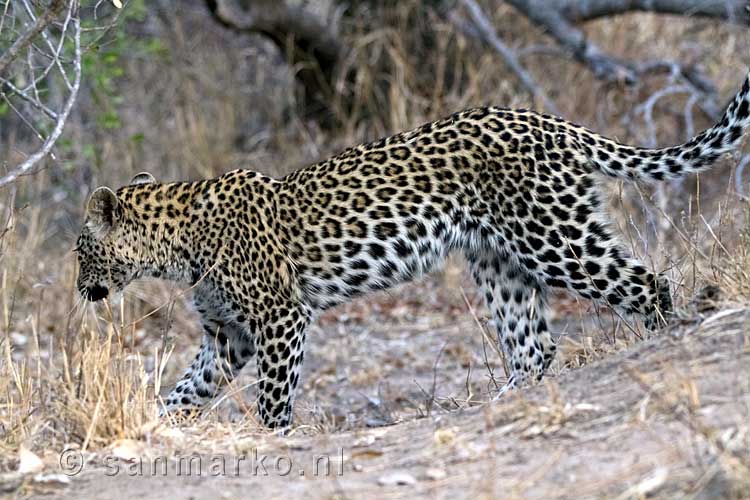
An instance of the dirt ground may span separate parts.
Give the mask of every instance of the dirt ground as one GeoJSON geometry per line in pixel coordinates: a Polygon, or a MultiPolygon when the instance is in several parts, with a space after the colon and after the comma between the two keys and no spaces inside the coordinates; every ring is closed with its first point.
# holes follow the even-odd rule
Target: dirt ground
{"type": "MultiPolygon", "coordinates": [[[[311,336],[305,380],[295,411],[298,427],[288,436],[278,436],[247,425],[239,408],[253,397],[252,388],[226,401],[214,419],[179,428],[160,426],[144,433],[143,439],[115,443],[107,450],[88,454],[81,472],[61,479],[59,467],[47,467],[52,481],[26,481],[12,493],[18,497],[135,498],[408,498],[750,498],[750,309],[739,308],[710,313],[672,326],[658,335],[606,353],[600,348],[586,352],[587,364],[573,369],[574,361],[591,344],[586,335],[607,339],[607,322],[558,317],[554,325],[563,332],[561,361],[543,384],[508,394],[499,401],[490,402],[490,370],[502,381],[502,363],[483,341],[480,326],[455,293],[447,299],[428,282],[352,305],[320,319],[311,336]],[[423,314],[434,299],[448,304],[440,314],[423,314]],[[374,317],[359,318],[359,309],[374,317]]],[[[78,456],[61,460],[64,467],[75,467],[78,456]]],[[[603,342],[615,347],[617,339],[603,342]]]]}

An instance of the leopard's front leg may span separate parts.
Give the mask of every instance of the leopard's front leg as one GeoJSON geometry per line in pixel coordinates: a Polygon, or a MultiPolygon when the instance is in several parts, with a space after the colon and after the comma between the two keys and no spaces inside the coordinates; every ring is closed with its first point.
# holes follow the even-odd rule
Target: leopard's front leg
{"type": "Polygon", "coordinates": [[[192,363],[166,399],[162,414],[166,413],[184,415],[199,411],[220,392],[223,386],[232,381],[255,353],[255,345],[253,334],[247,324],[241,324],[230,314],[202,299],[200,295],[196,295],[196,305],[201,313],[204,332],[201,348],[192,363]]]}
{"type": "Polygon", "coordinates": [[[264,424],[271,428],[282,428],[291,424],[293,401],[304,357],[304,345],[307,327],[311,321],[312,313],[309,307],[291,301],[277,305],[265,315],[262,327],[258,329],[256,341],[258,349],[257,359],[259,398],[258,402],[259,414],[264,424]]]}

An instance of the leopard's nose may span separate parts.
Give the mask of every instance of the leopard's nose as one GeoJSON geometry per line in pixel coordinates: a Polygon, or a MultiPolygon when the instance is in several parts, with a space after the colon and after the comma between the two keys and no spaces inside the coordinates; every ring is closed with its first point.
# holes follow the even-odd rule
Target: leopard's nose
{"type": "Polygon", "coordinates": [[[97,285],[86,288],[86,298],[90,301],[98,301],[103,299],[108,296],[108,288],[97,285]]]}

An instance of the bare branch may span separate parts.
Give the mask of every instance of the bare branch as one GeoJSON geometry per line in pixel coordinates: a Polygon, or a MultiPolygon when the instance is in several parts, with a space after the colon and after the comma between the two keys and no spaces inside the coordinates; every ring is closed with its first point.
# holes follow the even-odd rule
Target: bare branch
{"type": "Polygon", "coordinates": [[[647,146],[653,148],[657,147],[657,141],[656,132],[657,128],[653,118],[654,109],[659,100],[665,97],[676,94],[685,93],[690,93],[690,88],[685,85],[670,85],[655,92],[644,102],[634,109],[634,114],[642,114],[648,130],[648,135],[647,146]]]}
{"type": "Polygon", "coordinates": [[[638,79],[634,69],[623,61],[607,54],[594,44],[587,40],[585,34],[574,26],[564,15],[561,9],[563,1],[549,2],[541,0],[507,0],[507,2],[527,17],[535,24],[541,27],[561,45],[571,53],[573,57],[590,68],[597,78],[609,80],[624,81],[632,83],[638,79]],[[561,4],[558,8],[554,8],[557,4],[561,4]]]}
{"type": "Polygon", "coordinates": [[[677,61],[665,60],[658,60],[654,61],[648,61],[634,65],[635,72],[640,77],[650,73],[665,72],[669,74],[670,85],[682,78],[685,85],[689,87],[691,96],[690,99],[696,99],[700,96],[699,106],[706,115],[713,120],[718,119],[721,115],[723,110],[716,100],[718,92],[714,83],[706,76],[694,66],[686,66],[677,61]]]}
{"type": "Polygon", "coordinates": [[[568,20],[572,22],[584,22],[603,17],[607,17],[634,11],[652,12],[662,14],[670,14],[697,17],[715,18],[739,24],[750,25],[750,9],[747,0],[553,0],[543,2],[553,9],[561,13],[568,20]]]}
{"type": "Polygon", "coordinates": [[[0,75],[2,75],[9,64],[18,57],[19,53],[38,35],[50,24],[54,21],[65,5],[65,0],[52,0],[51,4],[42,16],[38,17],[31,27],[19,37],[16,40],[7,51],[0,55],[0,75]]]}
{"type": "Polygon", "coordinates": [[[80,33],[80,21],[75,17],[72,21],[74,31],[75,53],[73,64],[74,72],[74,79],[71,90],[65,103],[62,110],[58,114],[55,126],[39,150],[31,155],[24,161],[0,179],[0,187],[4,186],[13,182],[19,177],[28,173],[45,157],[49,154],[62,132],[68,117],[76,100],[80,86],[81,78],[81,56],[80,33]]]}
{"type": "Polygon", "coordinates": [[[283,0],[254,0],[240,4],[235,0],[205,0],[215,19],[227,27],[242,32],[263,34],[269,37],[289,59],[289,64],[296,69],[296,75],[313,100],[331,93],[330,83],[337,67],[346,52],[344,44],[332,27],[330,22],[304,5],[296,5],[283,0]]]}
{"type": "Polygon", "coordinates": [[[0,95],[8,100],[8,96],[2,90],[2,84],[6,85],[13,93],[42,112],[51,119],[56,120],[58,116],[56,112],[53,111],[45,105],[38,99],[29,97],[24,91],[18,88],[9,81],[8,81],[0,77],[0,95]]]}
{"type": "MultiPolygon", "coordinates": [[[[646,11],[667,14],[694,15],[729,20],[743,24],[750,24],[750,12],[747,1],[733,0],[505,0],[535,24],[543,29],[577,60],[590,69],[598,79],[634,84],[647,74],[658,72],[676,73],[693,89],[713,98],[716,94],[716,88],[712,81],[695,67],[668,60],[661,61],[631,62],[606,53],[590,40],[573,23],[635,11],[646,11]]],[[[720,114],[720,110],[711,99],[702,108],[712,117],[720,114]]]]}
{"type": "Polygon", "coordinates": [[[313,50],[332,59],[338,59],[343,49],[339,38],[330,28],[323,19],[299,5],[290,4],[284,1],[274,0],[255,0],[251,2],[246,2],[246,9],[240,8],[234,0],[213,0],[208,3],[213,5],[212,11],[218,20],[232,28],[239,30],[260,32],[268,35],[284,45],[288,36],[293,36],[297,42],[305,45],[307,50],[313,50]]]}
{"type": "Polygon", "coordinates": [[[745,199],[748,199],[744,192],[743,181],[744,183],[744,171],[748,164],[750,164],[750,154],[745,154],[740,160],[737,166],[735,174],[735,187],[737,194],[745,199]]]}
{"type": "MultiPolygon", "coordinates": [[[[72,87],[67,75],[62,65],[60,58],[60,53],[63,47],[64,39],[66,37],[61,36],[59,40],[57,48],[55,48],[46,32],[46,29],[42,29],[40,33],[52,55],[52,62],[56,64],[69,91],[72,87]]],[[[75,2],[70,2],[66,17],[61,30],[64,34],[71,19],[73,9],[75,2]]],[[[33,10],[27,0],[21,0],[29,17],[33,20],[35,20],[33,10]]],[[[36,92],[36,83],[38,79],[32,79],[32,83],[36,92]]]]}
{"type": "MultiPolygon", "coordinates": [[[[492,25],[480,7],[474,0],[461,0],[461,4],[466,8],[481,39],[501,55],[505,63],[518,78],[523,85],[531,94],[533,98],[541,100],[546,110],[554,114],[560,114],[556,105],[547,95],[519,61],[515,53],[499,39],[492,25]]],[[[454,24],[461,28],[460,24],[454,21],[454,24]]]]}

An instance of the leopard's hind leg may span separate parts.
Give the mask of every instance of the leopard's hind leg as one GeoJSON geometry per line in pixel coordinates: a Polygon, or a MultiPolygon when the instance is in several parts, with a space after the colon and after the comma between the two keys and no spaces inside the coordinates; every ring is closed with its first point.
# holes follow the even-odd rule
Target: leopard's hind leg
{"type": "Polygon", "coordinates": [[[534,274],[548,286],[566,288],[583,298],[590,299],[609,306],[623,314],[640,316],[648,330],[657,330],[666,324],[673,312],[673,306],[668,283],[665,278],[654,273],[638,260],[630,256],[627,250],[623,248],[603,225],[595,224],[596,234],[583,235],[579,241],[561,243],[558,261],[553,263],[543,262],[537,265],[534,274]]]}
{"type": "Polygon", "coordinates": [[[538,382],[554,358],[557,346],[547,327],[547,316],[546,287],[531,274],[520,267],[516,261],[506,254],[487,251],[467,254],[473,276],[484,297],[496,328],[498,342],[505,354],[510,373],[508,381],[500,390],[498,397],[513,388],[528,382],[538,382]]]}

